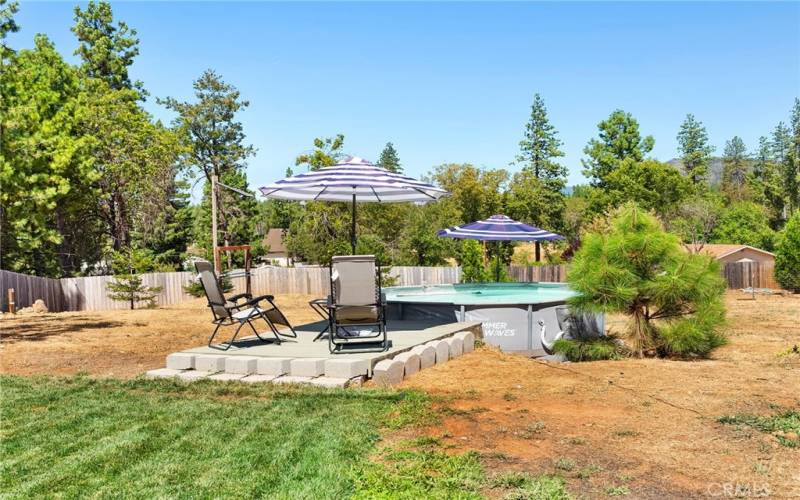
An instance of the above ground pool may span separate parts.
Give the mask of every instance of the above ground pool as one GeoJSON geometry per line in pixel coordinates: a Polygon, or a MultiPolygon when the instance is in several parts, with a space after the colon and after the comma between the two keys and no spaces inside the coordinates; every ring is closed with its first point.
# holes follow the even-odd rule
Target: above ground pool
{"type": "MultiPolygon", "coordinates": [[[[581,334],[598,334],[603,331],[603,320],[601,316],[588,318],[582,315],[581,321],[563,321],[569,314],[565,304],[567,299],[576,293],[565,284],[557,283],[485,283],[481,284],[453,284],[422,286],[389,287],[384,289],[388,305],[388,318],[393,319],[435,319],[443,322],[464,321],[481,321],[483,329],[485,342],[498,346],[505,351],[524,352],[535,356],[546,354],[541,340],[543,331],[545,338],[549,341],[565,328],[580,324],[581,330],[592,330],[581,334]]],[[[570,332],[573,336],[578,332],[570,332]]]]}

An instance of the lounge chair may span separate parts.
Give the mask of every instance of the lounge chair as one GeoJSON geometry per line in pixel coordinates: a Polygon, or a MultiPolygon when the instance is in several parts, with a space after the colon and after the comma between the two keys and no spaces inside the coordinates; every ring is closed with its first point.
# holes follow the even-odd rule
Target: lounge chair
{"type": "Polygon", "coordinates": [[[209,347],[217,349],[228,350],[234,342],[240,330],[245,324],[249,325],[258,338],[263,342],[273,341],[277,344],[281,343],[280,333],[275,324],[286,325],[292,333],[291,337],[298,336],[285,316],[273,302],[274,298],[271,294],[254,297],[248,293],[234,295],[227,298],[224,295],[212,266],[209,262],[197,261],[195,266],[208,301],[208,305],[214,316],[212,323],[217,325],[208,342],[209,347]],[[230,326],[239,324],[232,339],[225,344],[214,346],[212,342],[220,328],[224,326],[230,326]],[[263,338],[258,332],[252,322],[260,318],[265,321],[274,335],[274,339],[263,338]],[[259,304],[264,302],[269,304],[265,307],[259,304]]]}
{"type": "Polygon", "coordinates": [[[376,258],[371,255],[357,255],[353,256],[333,256],[330,268],[331,284],[331,293],[328,298],[330,325],[328,332],[330,353],[353,352],[376,352],[385,351],[388,347],[386,324],[386,303],[381,288],[380,266],[376,264],[376,258]]]}

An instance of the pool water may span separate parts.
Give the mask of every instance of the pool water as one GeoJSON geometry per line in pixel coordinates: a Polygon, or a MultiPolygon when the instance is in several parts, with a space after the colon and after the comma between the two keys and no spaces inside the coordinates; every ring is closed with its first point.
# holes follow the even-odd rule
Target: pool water
{"type": "Polygon", "coordinates": [[[566,284],[554,283],[483,283],[479,284],[452,284],[421,286],[388,287],[384,289],[388,302],[403,303],[448,304],[469,305],[497,305],[562,303],[575,294],[566,284]]]}

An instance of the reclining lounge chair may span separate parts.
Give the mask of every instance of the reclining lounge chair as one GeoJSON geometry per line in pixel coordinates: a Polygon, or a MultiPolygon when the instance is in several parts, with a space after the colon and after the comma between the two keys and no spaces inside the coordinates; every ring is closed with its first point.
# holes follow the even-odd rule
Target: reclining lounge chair
{"type": "Polygon", "coordinates": [[[388,349],[388,343],[386,326],[385,301],[381,288],[380,268],[373,255],[357,255],[353,256],[333,256],[330,269],[331,283],[331,293],[328,298],[328,304],[330,323],[328,333],[330,353],[355,352],[380,352],[388,349]]]}
{"type": "Polygon", "coordinates": [[[291,337],[298,336],[285,316],[273,302],[274,298],[271,294],[254,297],[248,293],[234,295],[228,298],[225,297],[211,263],[203,261],[199,261],[194,264],[214,318],[212,322],[216,327],[208,342],[209,347],[217,349],[228,350],[234,342],[241,328],[247,323],[259,339],[264,342],[273,341],[277,344],[281,343],[280,333],[275,324],[286,325],[292,333],[291,337]],[[235,325],[239,324],[231,340],[218,346],[211,345],[220,327],[235,325]],[[264,338],[258,333],[252,321],[260,318],[266,321],[275,339],[264,338]],[[261,302],[266,302],[269,306],[261,306],[261,302]]]}

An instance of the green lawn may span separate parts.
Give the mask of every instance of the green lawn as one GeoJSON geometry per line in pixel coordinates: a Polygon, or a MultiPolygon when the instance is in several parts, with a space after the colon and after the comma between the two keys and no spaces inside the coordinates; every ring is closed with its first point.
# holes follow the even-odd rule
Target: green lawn
{"type": "Polygon", "coordinates": [[[437,415],[425,394],[410,391],[334,390],[201,381],[190,384],[171,380],[130,380],[0,376],[0,498],[60,497],[193,498],[224,497],[406,499],[433,498],[479,498],[488,492],[505,498],[570,499],[559,477],[487,477],[476,454],[448,454],[434,437],[400,441],[387,446],[375,446],[381,434],[406,426],[436,423],[437,415]]]}
{"type": "Polygon", "coordinates": [[[383,426],[418,420],[424,400],[419,394],[359,390],[336,391],[206,382],[187,384],[174,381],[123,381],[76,378],[30,378],[2,376],[0,382],[2,392],[0,478],[0,495],[17,497],[52,496],[208,497],[213,496],[308,498],[341,498],[355,492],[352,472],[372,449],[383,426]]]}

